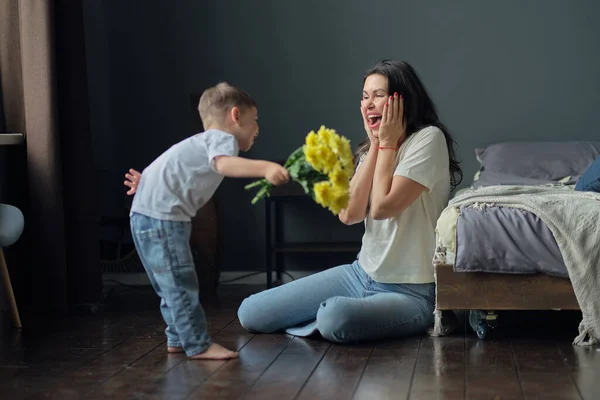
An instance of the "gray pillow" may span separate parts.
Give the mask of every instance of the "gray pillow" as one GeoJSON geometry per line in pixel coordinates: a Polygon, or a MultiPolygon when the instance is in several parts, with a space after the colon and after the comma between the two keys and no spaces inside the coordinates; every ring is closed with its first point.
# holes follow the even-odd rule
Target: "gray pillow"
{"type": "Polygon", "coordinates": [[[570,184],[575,183],[577,180],[600,154],[600,142],[585,142],[573,141],[571,142],[510,142],[494,144],[483,148],[478,148],[474,151],[481,166],[479,177],[474,183],[474,187],[496,185],[531,185],[555,183],[571,176],[562,183],[570,184]]]}
{"type": "MultiPolygon", "coordinates": [[[[474,181],[472,185],[473,188],[484,187],[498,185],[507,185],[526,186],[555,184],[560,180],[553,180],[537,179],[508,174],[497,172],[481,171],[478,176],[474,181]]],[[[574,185],[578,180],[580,176],[578,175],[568,177],[568,179],[561,180],[561,183],[567,185],[574,185]]]]}

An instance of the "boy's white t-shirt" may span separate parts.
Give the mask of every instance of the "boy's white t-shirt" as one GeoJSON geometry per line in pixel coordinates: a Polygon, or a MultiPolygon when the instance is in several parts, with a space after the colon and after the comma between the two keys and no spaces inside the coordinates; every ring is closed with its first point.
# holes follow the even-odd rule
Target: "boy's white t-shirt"
{"type": "Polygon", "coordinates": [[[427,283],[434,282],[432,261],[435,249],[435,228],[437,220],[448,203],[450,192],[449,157],[445,136],[438,127],[429,126],[411,135],[401,146],[397,155],[394,176],[403,176],[419,183],[427,188],[419,196],[411,205],[399,214],[391,218],[383,220],[374,220],[368,214],[365,220],[365,231],[359,256],[359,263],[368,275],[375,281],[385,283],[427,283]]]}
{"type": "Polygon", "coordinates": [[[132,203],[131,213],[139,213],[157,219],[175,221],[190,221],[201,207],[210,199],[222,181],[224,177],[214,169],[214,159],[219,156],[237,156],[239,152],[239,144],[233,135],[219,130],[208,130],[185,139],[171,147],[144,169],[132,203]]]}

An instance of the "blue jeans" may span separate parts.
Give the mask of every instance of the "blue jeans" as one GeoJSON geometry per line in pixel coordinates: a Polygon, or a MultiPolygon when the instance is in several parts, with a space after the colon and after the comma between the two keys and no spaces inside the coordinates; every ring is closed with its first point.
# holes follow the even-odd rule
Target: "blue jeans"
{"type": "Polygon", "coordinates": [[[199,301],[199,289],[197,276],[189,243],[191,232],[191,222],[180,222],[159,220],[135,213],[130,216],[131,230],[135,246],[153,287],[156,292],[161,299],[160,308],[164,320],[167,325],[166,332],[168,346],[175,347],[183,347],[187,355],[192,356],[203,352],[213,343],[207,331],[207,324],[205,316],[199,301]]]}
{"type": "Polygon", "coordinates": [[[304,337],[318,331],[325,338],[333,342],[346,343],[405,336],[425,332],[432,325],[434,317],[435,284],[386,284],[376,282],[367,275],[356,260],[353,264],[340,266],[255,294],[244,300],[238,311],[238,318],[243,327],[251,331],[269,333],[283,330],[290,334],[304,337]]]}

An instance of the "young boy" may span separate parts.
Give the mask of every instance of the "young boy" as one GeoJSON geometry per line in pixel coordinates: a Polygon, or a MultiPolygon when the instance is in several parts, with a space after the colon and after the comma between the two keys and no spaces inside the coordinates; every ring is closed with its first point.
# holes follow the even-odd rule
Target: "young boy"
{"type": "Polygon", "coordinates": [[[130,214],[131,230],[135,246],[153,287],[161,299],[160,310],[167,325],[166,332],[169,353],[184,352],[192,359],[222,359],[237,358],[237,353],[212,342],[207,330],[207,324],[204,313],[199,301],[199,288],[189,242],[191,231],[191,219],[196,213],[212,196],[224,177],[264,177],[276,186],[290,180],[287,170],[277,163],[259,160],[252,160],[238,157],[239,150],[248,152],[258,134],[257,109],[254,100],[245,92],[226,83],[221,83],[204,91],[200,99],[198,109],[205,131],[175,144],[144,169],[142,175],[132,170],[125,184],[131,187],[129,194],[135,193],[130,214]]]}

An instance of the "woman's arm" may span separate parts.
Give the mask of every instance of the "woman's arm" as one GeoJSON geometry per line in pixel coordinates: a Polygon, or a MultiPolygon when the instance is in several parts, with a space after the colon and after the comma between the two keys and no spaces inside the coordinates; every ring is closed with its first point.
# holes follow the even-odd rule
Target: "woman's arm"
{"type": "Polygon", "coordinates": [[[378,220],[394,217],[402,212],[416,200],[426,187],[415,181],[403,176],[394,176],[396,153],[399,147],[407,138],[406,129],[406,122],[404,116],[404,101],[401,95],[395,93],[389,99],[384,108],[379,136],[381,144],[381,149],[377,161],[374,174],[371,204],[371,218],[378,220]]]}
{"type": "Polygon", "coordinates": [[[349,203],[347,207],[339,213],[339,218],[341,222],[347,225],[352,225],[364,221],[367,215],[369,200],[370,199],[374,172],[378,154],[379,139],[371,130],[366,113],[366,109],[361,104],[360,111],[363,118],[364,129],[370,142],[370,147],[364,159],[357,168],[357,170],[351,180],[350,185],[349,203]]]}
{"type": "Polygon", "coordinates": [[[391,150],[386,149],[380,151],[377,161],[374,174],[370,214],[373,219],[380,220],[390,218],[401,213],[413,203],[426,188],[426,187],[410,179],[403,176],[394,176],[396,152],[391,150]]]}
{"type": "Polygon", "coordinates": [[[361,222],[366,218],[369,199],[373,182],[373,177],[378,155],[378,147],[372,145],[366,156],[350,182],[350,194],[348,207],[340,212],[339,217],[340,221],[347,225],[351,225],[361,222]]]}

